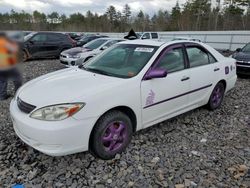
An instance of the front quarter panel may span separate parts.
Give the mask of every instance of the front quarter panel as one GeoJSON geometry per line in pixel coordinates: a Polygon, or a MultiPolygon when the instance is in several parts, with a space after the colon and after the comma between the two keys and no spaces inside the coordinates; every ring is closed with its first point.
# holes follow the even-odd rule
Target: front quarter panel
{"type": "Polygon", "coordinates": [[[87,103],[86,104],[83,109],[73,116],[74,118],[79,120],[91,118],[95,117],[97,121],[103,114],[116,107],[123,106],[128,107],[133,110],[136,115],[137,121],[137,130],[141,129],[141,108],[140,85],[140,79],[136,78],[132,78],[130,79],[121,79],[122,81],[114,85],[108,86],[105,88],[100,88],[97,92],[90,94],[85,95],[81,97],[82,98],[75,101],[75,102],[79,101],[87,103]]]}

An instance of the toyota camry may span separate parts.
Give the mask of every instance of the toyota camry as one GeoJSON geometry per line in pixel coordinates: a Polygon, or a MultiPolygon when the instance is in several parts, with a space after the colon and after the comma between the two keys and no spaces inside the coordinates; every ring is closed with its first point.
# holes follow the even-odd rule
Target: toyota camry
{"type": "Polygon", "coordinates": [[[210,46],[196,41],[172,41],[167,43],[154,41],[140,40],[121,42],[106,50],[83,65],[77,67],[60,70],[37,78],[25,84],[17,93],[11,103],[10,110],[15,132],[23,141],[35,149],[52,156],[60,156],[88,150],[95,155],[103,159],[111,159],[118,153],[123,152],[130,142],[134,132],[148,127],[201,106],[207,106],[211,111],[219,108],[226,93],[234,87],[237,78],[235,60],[223,56],[210,46]]]}

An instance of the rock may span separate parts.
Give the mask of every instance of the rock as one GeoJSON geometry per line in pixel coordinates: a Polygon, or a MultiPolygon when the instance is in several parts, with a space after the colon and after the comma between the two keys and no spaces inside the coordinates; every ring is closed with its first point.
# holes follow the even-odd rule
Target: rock
{"type": "Polygon", "coordinates": [[[107,182],[107,183],[111,184],[112,183],[112,179],[108,179],[107,182]]]}
{"type": "Polygon", "coordinates": [[[247,170],[248,172],[248,167],[245,165],[239,165],[239,172],[245,174],[246,174],[247,170]]]}
{"type": "Polygon", "coordinates": [[[158,163],[160,160],[160,158],[158,157],[154,157],[151,161],[151,163],[158,163]]]}
{"type": "Polygon", "coordinates": [[[121,155],[120,154],[116,154],[115,159],[117,160],[121,159],[121,155]]]}
{"type": "Polygon", "coordinates": [[[189,179],[185,179],[184,182],[185,187],[189,187],[191,185],[191,181],[189,179]]]}
{"type": "Polygon", "coordinates": [[[134,186],[134,182],[130,181],[128,184],[128,187],[133,187],[134,186]]]}
{"type": "Polygon", "coordinates": [[[197,151],[191,151],[191,155],[192,154],[199,157],[201,156],[201,153],[197,151]]]}
{"type": "Polygon", "coordinates": [[[29,180],[33,180],[36,176],[38,171],[39,170],[35,169],[34,170],[29,172],[27,177],[28,177],[29,180]]]}
{"type": "Polygon", "coordinates": [[[195,182],[191,181],[190,184],[192,187],[197,187],[197,184],[195,182]]]}
{"type": "Polygon", "coordinates": [[[177,184],[176,183],[175,188],[185,188],[185,185],[183,184],[177,184]]]}
{"type": "Polygon", "coordinates": [[[202,143],[206,143],[207,141],[207,139],[203,138],[199,141],[202,143]]]}

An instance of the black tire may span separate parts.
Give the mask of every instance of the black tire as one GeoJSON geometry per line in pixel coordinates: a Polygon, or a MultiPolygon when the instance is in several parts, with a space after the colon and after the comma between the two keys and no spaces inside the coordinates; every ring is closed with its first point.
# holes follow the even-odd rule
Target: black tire
{"type": "Polygon", "coordinates": [[[102,116],[97,122],[93,129],[91,134],[89,148],[91,153],[100,158],[106,160],[114,158],[116,154],[123,152],[125,149],[129,144],[132,138],[133,132],[132,122],[131,121],[129,117],[123,113],[119,111],[114,110],[107,113],[102,116]],[[109,130],[111,129],[115,131],[114,132],[109,130]],[[119,133],[117,133],[119,129],[120,130],[119,133]]]}
{"type": "Polygon", "coordinates": [[[219,82],[214,88],[210,96],[209,101],[207,105],[208,109],[210,110],[214,110],[220,107],[222,102],[224,98],[225,88],[224,84],[221,82],[219,82]]]}

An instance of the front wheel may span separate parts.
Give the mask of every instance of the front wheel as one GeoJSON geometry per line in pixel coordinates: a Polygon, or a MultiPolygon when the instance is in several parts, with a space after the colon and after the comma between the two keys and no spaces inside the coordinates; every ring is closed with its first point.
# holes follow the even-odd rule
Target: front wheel
{"type": "Polygon", "coordinates": [[[130,142],[132,138],[133,130],[131,121],[129,117],[123,113],[119,111],[110,111],[102,116],[98,121],[92,131],[90,142],[90,151],[96,156],[106,160],[111,159],[117,154],[123,152],[130,142]]]}
{"type": "Polygon", "coordinates": [[[214,110],[220,107],[223,100],[225,91],[225,87],[223,83],[221,82],[220,82],[215,86],[214,90],[213,90],[208,103],[207,105],[210,110],[214,110]]]}

